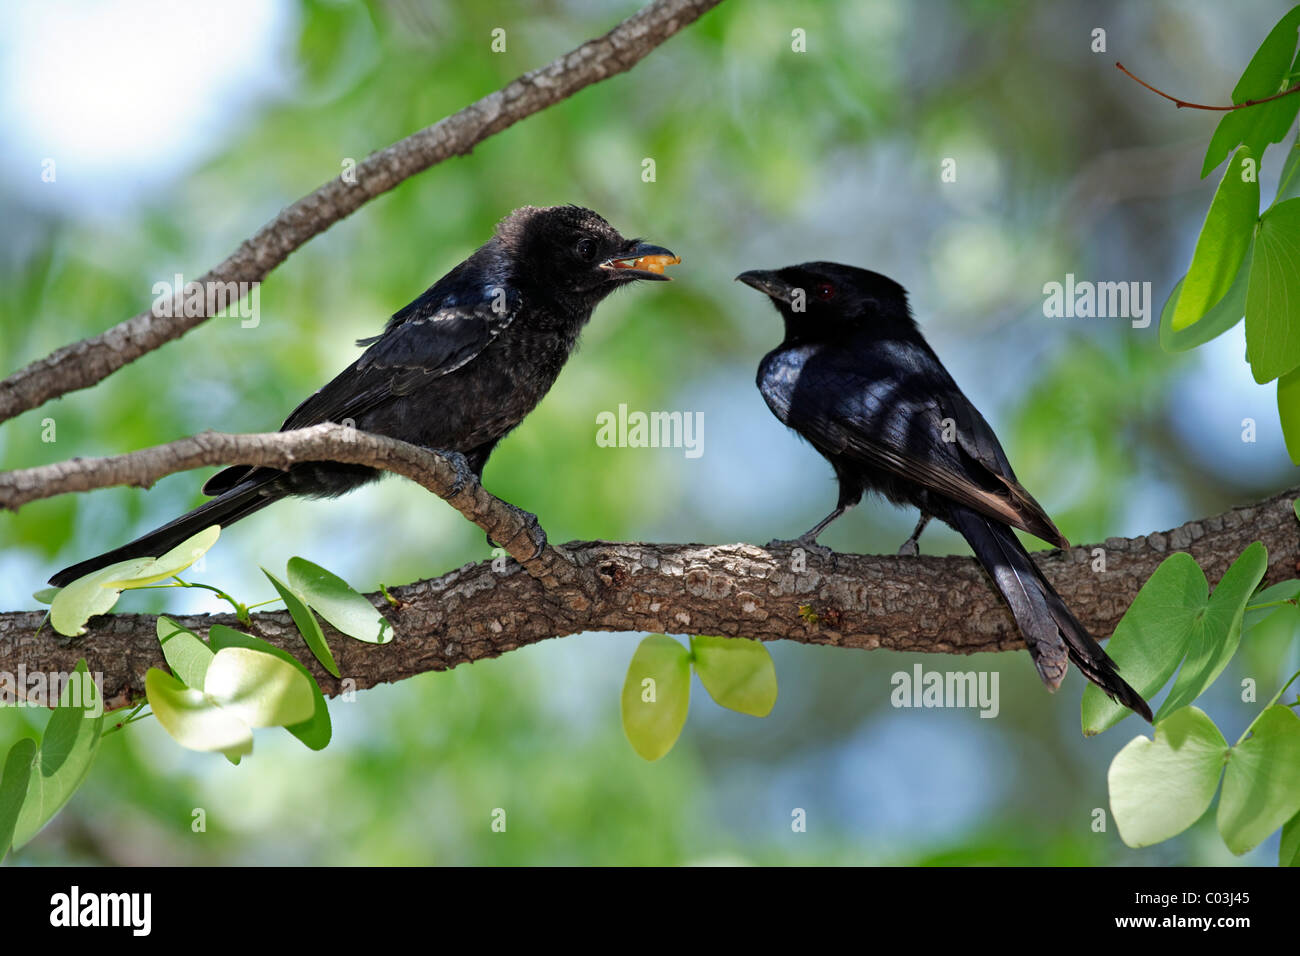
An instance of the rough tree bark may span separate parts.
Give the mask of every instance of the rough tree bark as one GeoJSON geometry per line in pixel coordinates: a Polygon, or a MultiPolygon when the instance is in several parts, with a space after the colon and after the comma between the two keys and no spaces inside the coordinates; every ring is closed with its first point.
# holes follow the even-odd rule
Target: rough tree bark
{"type": "MultiPolygon", "coordinates": [[[[683,634],[717,634],[858,648],[959,653],[1018,649],[1024,645],[1007,609],[972,558],[835,555],[825,561],[809,553],[800,571],[791,550],[729,545],[574,542],[555,548],[526,516],[470,480],[460,483],[453,462],[423,449],[333,425],[292,432],[242,436],[209,433],[127,455],[76,460],[0,475],[0,506],[13,507],[37,498],[117,484],[145,485],[177,470],[215,464],[283,465],[316,457],[374,465],[406,475],[445,499],[504,545],[518,560],[470,564],[449,574],[393,590],[397,608],[375,593],[369,599],[394,625],[395,642],[377,648],[326,630],[341,672],[357,689],[504,653],[542,640],[586,631],[658,631],[683,634]]],[[[1036,555],[1047,576],[1090,631],[1109,635],[1145,579],[1174,550],[1192,553],[1214,583],[1247,545],[1261,539],[1269,550],[1269,582],[1300,572],[1300,529],[1291,505],[1300,488],[1260,503],[1182,525],[1170,531],[1036,555]],[[1106,571],[1093,570],[1095,547],[1104,551],[1106,571]]],[[[69,639],[46,631],[34,638],[43,611],[0,613],[0,671],[68,671],[84,656],[92,672],[102,672],[105,697],[115,707],[142,696],[144,671],[163,664],[152,615],[113,615],[92,619],[84,636],[69,639]]],[[[255,613],[252,632],[293,653],[312,670],[326,693],[337,694],[344,686],[324,672],[306,649],[286,612],[255,613]]],[[[232,614],[174,617],[202,635],[213,622],[239,627],[232,614]]]]}

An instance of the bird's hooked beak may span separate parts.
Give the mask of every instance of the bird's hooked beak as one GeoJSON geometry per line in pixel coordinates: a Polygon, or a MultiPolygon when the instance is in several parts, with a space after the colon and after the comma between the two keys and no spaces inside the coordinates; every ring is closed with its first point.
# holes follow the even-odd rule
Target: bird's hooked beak
{"type": "Polygon", "coordinates": [[[600,268],[609,271],[609,279],[629,280],[640,279],[660,281],[671,281],[670,277],[664,274],[665,266],[679,264],[681,259],[666,248],[637,240],[624,256],[612,257],[600,263],[600,268]]]}
{"type": "Polygon", "coordinates": [[[775,302],[791,304],[794,287],[780,277],[776,272],[764,270],[750,270],[735,276],[736,280],[744,283],[772,298],[775,302]]]}

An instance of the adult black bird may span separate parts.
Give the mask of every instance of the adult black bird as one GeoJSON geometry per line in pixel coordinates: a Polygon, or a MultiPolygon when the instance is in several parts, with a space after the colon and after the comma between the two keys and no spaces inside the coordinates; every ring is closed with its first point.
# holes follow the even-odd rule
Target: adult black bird
{"type": "MultiPolygon", "coordinates": [[[[357,342],[367,349],[355,362],[295,409],[284,422],[282,431],[331,422],[464,456],[464,467],[478,479],[495,445],[524,419],[552,386],[597,305],[615,289],[638,280],[666,280],[662,266],[678,260],[666,249],[622,236],[596,212],[575,206],[518,208],[499,224],[492,238],[389,320],[383,334],[357,342]]],[[[160,555],[208,526],[231,524],[286,496],[334,497],[376,479],[384,473],[366,466],[306,461],[285,471],[243,466],[230,467],[213,476],[202,489],[215,499],[126,545],[58,572],[49,582],[59,587],[119,560],[160,555]]]]}
{"type": "Polygon", "coordinates": [[[958,386],[925,340],[911,314],[904,288],[889,278],[867,270],[826,262],[811,262],[774,271],[748,271],[736,278],[769,296],[785,321],[785,339],[761,361],[756,382],[774,415],[806,439],[831,463],[840,484],[836,509],[795,543],[824,554],[815,537],[870,490],[897,504],[918,507],[921,519],[899,553],[917,554],[919,536],[932,516],[961,532],[1009,606],[1044,682],[1055,691],[1073,660],[1087,678],[1112,697],[1150,721],[1152,713],[1143,698],[1118,675],[1116,665],[1066,606],[1011,530],[1018,527],[1064,549],[1070,545],[1038,503],[1019,483],[992,429],[958,386]]]}

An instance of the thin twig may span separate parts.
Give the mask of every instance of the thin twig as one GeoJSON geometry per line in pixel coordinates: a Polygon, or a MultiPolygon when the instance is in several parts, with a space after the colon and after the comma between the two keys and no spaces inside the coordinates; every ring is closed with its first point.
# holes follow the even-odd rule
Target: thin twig
{"type": "Polygon", "coordinates": [[[1300,91],[1300,84],[1268,97],[1257,99],[1247,100],[1242,103],[1224,106],[1220,105],[1206,105],[1182,100],[1166,93],[1146,82],[1135,75],[1120,63],[1116,62],[1116,67],[1140,85],[1175,104],[1177,108],[1189,108],[1208,111],[1233,111],[1270,102],[1300,91]]]}

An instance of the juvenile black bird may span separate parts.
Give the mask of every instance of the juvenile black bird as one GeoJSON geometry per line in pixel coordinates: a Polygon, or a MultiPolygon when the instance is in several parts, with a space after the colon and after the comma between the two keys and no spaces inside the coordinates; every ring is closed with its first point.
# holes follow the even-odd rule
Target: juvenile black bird
{"type": "MultiPolygon", "coordinates": [[[[637,280],[666,280],[662,266],[678,261],[667,249],[621,236],[605,219],[587,208],[566,206],[517,209],[499,224],[493,237],[392,318],[380,335],[357,342],[367,350],[344,371],[296,408],[282,425],[283,431],[331,421],[437,450],[462,453],[467,469],[478,479],[496,444],[523,420],[552,386],[597,305],[615,289],[637,280]]],[[[217,473],[203,487],[215,499],[126,545],[58,572],[49,581],[58,587],[119,560],[160,555],[209,525],[227,526],[285,496],[334,497],[380,477],[384,473],[366,466],[306,461],[287,470],[235,466],[217,473]]]]}
{"type": "Polygon", "coordinates": [[[1011,530],[1018,527],[1064,549],[1070,545],[1041,507],[1019,483],[991,427],[959,388],[923,337],[911,315],[904,288],[884,275],[844,265],[815,261],[774,271],[748,271],[736,278],[769,296],[785,321],[785,338],[759,365],[757,384],[774,415],[805,438],[831,463],[840,484],[836,509],[796,541],[801,546],[825,554],[814,539],[867,491],[876,491],[895,504],[916,506],[921,519],[899,553],[917,554],[919,535],[932,516],[960,531],[1008,604],[1044,682],[1053,690],[1059,687],[1071,660],[1101,690],[1150,721],[1152,712],[1139,694],[1118,675],[1116,665],[1065,605],[1011,530]]]}

